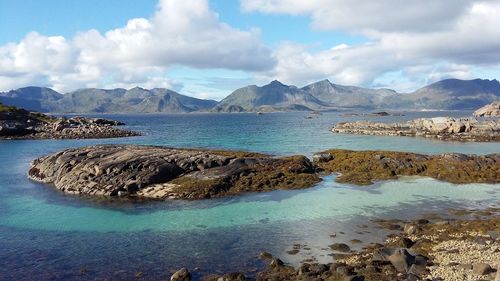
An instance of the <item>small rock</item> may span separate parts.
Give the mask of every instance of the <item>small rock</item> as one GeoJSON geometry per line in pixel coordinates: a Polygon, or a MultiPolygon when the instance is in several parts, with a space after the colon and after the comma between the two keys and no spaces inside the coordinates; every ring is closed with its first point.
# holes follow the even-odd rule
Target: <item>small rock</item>
{"type": "Polygon", "coordinates": [[[380,248],[382,249],[377,249],[373,254],[372,261],[379,262],[384,262],[388,261],[388,257],[393,254],[394,254],[397,249],[393,248],[380,248]]]}
{"type": "Polygon", "coordinates": [[[467,270],[472,270],[473,268],[472,264],[462,264],[458,265],[459,267],[464,269],[467,270]]]}
{"type": "Polygon", "coordinates": [[[270,263],[269,266],[273,268],[282,266],[284,265],[283,261],[277,258],[273,258],[270,263]]]}
{"type": "Polygon", "coordinates": [[[417,281],[421,280],[417,275],[413,274],[408,274],[406,279],[404,280],[407,281],[417,281]]]}
{"type": "Polygon", "coordinates": [[[242,273],[228,273],[230,274],[226,274],[218,278],[217,281],[245,281],[246,279],[245,275],[242,273]]]}
{"type": "Polygon", "coordinates": [[[321,163],[323,162],[327,162],[333,160],[334,158],[335,157],[328,153],[317,153],[312,156],[313,162],[321,163]]]}
{"type": "Polygon", "coordinates": [[[348,276],[344,277],[343,281],[363,281],[365,280],[364,276],[352,275],[354,276],[348,276]]]}
{"type": "Polygon", "coordinates": [[[418,229],[416,225],[410,224],[405,224],[404,228],[403,229],[404,233],[407,235],[412,235],[416,233],[418,229]]]}
{"type": "Polygon", "coordinates": [[[343,275],[348,276],[352,273],[352,268],[348,266],[338,266],[335,271],[339,274],[343,275]]]}
{"type": "Polygon", "coordinates": [[[259,255],[260,258],[265,260],[269,260],[273,258],[272,254],[271,254],[267,252],[261,252],[259,255]]]}
{"type": "Polygon", "coordinates": [[[487,245],[486,239],[483,237],[476,237],[474,240],[474,242],[480,245],[487,245]]]}
{"type": "Polygon", "coordinates": [[[351,249],[350,248],[347,244],[343,243],[335,243],[329,246],[332,250],[342,252],[350,252],[351,249]]]}
{"type": "Polygon", "coordinates": [[[190,272],[186,268],[182,268],[176,272],[171,276],[170,281],[191,281],[192,279],[190,272]]]}
{"type": "Polygon", "coordinates": [[[428,275],[429,274],[429,270],[423,265],[419,265],[413,264],[408,271],[408,274],[412,274],[418,277],[423,277],[428,275]]]}
{"type": "Polygon", "coordinates": [[[409,270],[411,266],[415,261],[415,257],[408,253],[409,252],[405,249],[398,249],[398,250],[388,257],[389,262],[395,267],[398,272],[405,273],[409,270]]]}
{"type": "Polygon", "coordinates": [[[489,264],[483,263],[478,263],[473,265],[473,269],[472,270],[474,274],[479,275],[485,275],[491,273],[493,270],[489,264]]]}

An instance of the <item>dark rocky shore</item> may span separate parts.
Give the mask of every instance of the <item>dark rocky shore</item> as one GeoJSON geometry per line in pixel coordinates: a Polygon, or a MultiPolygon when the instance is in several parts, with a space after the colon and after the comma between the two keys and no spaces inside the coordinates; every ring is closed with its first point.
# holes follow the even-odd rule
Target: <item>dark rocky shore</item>
{"type": "Polygon", "coordinates": [[[386,123],[365,121],[347,122],[339,122],[330,130],[334,133],[354,134],[365,135],[375,135],[423,137],[454,141],[476,141],[481,142],[496,141],[500,141],[500,121],[497,119],[489,119],[463,118],[438,117],[434,118],[425,118],[417,119],[403,123],[386,123]]]}
{"type": "Polygon", "coordinates": [[[115,128],[115,126],[126,125],[117,121],[100,118],[93,118],[75,117],[69,118],[55,117],[35,112],[31,112],[15,107],[5,106],[0,104],[0,139],[77,139],[100,138],[112,138],[121,137],[138,136],[139,133],[121,129],[115,128]]]}
{"type": "MultiPolygon", "coordinates": [[[[248,278],[242,273],[230,273],[223,275],[213,275],[205,276],[200,280],[213,281],[275,280],[280,281],[342,281],[346,280],[353,281],[358,280],[363,281],[403,281],[430,280],[437,281],[500,280],[500,208],[490,208],[485,210],[451,210],[445,219],[433,213],[421,218],[406,221],[396,220],[375,220],[380,228],[384,228],[392,231],[383,244],[371,244],[357,252],[351,251],[348,244],[336,243],[331,245],[332,253],[336,258],[334,262],[326,264],[304,262],[297,268],[288,265],[279,259],[266,252],[261,253],[260,257],[268,262],[267,269],[256,274],[256,278],[248,278]]],[[[172,275],[170,281],[188,281],[192,280],[189,269],[183,268],[172,275]]]]}
{"type": "Polygon", "coordinates": [[[500,183],[500,154],[482,156],[458,154],[447,154],[432,156],[403,152],[331,150],[315,154],[312,162],[304,156],[294,156],[277,158],[270,156],[256,153],[167,148],[163,147],[127,145],[102,145],[69,149],[34,160],[27,175],[33,180],[54,185],[59,189],[69,194],[79,194],[159,199],[202,199],[251,192],[259,192],[280,189],[290,189],[307,188],[320,181],[320,173],[341,173],[337,181],[358,184],[370,184],[378,180],[395,179],[399,176],[427,176],[454,183],[500,183]]]}
{"type": "Polygon", "coordinates": [[[29,171],[29,177],[34,180],[53,184],[59,189],[67,193],[112,196],[131,196],[140,198],[171,199],[179,198],[192,199],[201,199],[248,192],[256,192],[280,189],[291,189],[308,187],[320,181],[311,162],[305,156],[297,156],[277,158],[256,153],[167,148],[163,147],[124,145],[103,145],[70,149],[34,160],[29,171]]]}

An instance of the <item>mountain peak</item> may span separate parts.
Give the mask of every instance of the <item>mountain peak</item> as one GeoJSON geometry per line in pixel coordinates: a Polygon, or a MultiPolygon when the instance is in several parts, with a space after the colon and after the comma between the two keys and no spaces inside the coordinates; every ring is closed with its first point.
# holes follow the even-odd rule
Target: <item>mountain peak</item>
{"type": "Polygon", "coordinates": [[[276,86],[284,86],[284,84],[277,80],[273,80],[273,81],[269,83],[269,85],[276,86]]]}

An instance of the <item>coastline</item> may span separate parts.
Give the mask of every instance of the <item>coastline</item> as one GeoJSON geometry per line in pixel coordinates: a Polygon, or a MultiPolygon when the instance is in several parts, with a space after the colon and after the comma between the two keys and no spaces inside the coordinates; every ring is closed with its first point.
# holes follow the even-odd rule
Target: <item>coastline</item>
{"type": "MultiPolygon", "coordinates": [[[[409,220],[398,220],[384,219],[371,221],[381,228],[393,231],[387,237],[383,244],[373,243],[363,248],[359,251],[352,251],[350,246],[360,242],[352,240],[350,245],[343,243],[335,243],[330,245],[335,261],[327,264],[320,264],[313,261],[303,262],[297,268],[287,265],[277,257],[263,251],[259,257],[268,263],[266,270],[257,272],[255,280],[364,280],[368,281],[417,280],[498,280],[500,276],[500,208],[488,208],[483,210],[453,209],[446,214],[436,214],[432,213],[409,220]]],[[[199,280],[247,280],[243,273],[231,273],[222,275],[208,275],[199,280]]],[[[188,278],[180,278],[174,274],[171,280],[191,280],[188,278]]],[[[182,270],[185,274],[187,269],[182,270]]]]}

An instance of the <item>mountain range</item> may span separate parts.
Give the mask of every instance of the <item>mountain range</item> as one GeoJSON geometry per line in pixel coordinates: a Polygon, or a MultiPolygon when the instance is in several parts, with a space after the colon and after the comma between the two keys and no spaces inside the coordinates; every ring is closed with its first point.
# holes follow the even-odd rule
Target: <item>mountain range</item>
{"type": "Polygon", "coordinates": [[[130,89],[103,89],[87,88],[64,94],[59,93],[49,88],[39,87],[27,87],[0,93],[0,102],[7,105],[13,105],[35,111],[57,113],[178,113],[201,112],[250,112],[326,110],[364,109],[369,110],[381,109],[388,110],[420,110],[424,109],[447,110],[466,110],[475,109],[489,103],[500,100],[500,83],[496,80],[477,79],[471,80],[447,79],[429,85],[410,93],[399,93],[390,89],[374,89],[334,84],[328,80],[324,80],[299,88],[292,85],[286,85],[276,80],[264,86],[253,85],[237,89],[221,101],[199,99],[182,95],[172,90],[160,88],[148,89],[137,87],[130,89]]]}

